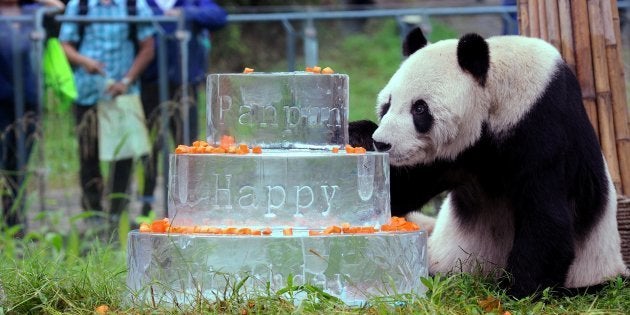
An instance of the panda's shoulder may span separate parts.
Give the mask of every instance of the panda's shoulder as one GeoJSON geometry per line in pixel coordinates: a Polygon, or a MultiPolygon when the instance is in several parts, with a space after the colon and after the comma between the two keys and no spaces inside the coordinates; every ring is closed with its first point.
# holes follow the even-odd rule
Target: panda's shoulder
{"type": "Polygon", "coordinates": [[[487,40],[491,57],[494,61],[501,61],[513,63],[542,63],[549,68],[555,68],[558,62],[563,61],[560,52],[552,45],[542,39],[513,35],[511,36],[497,36],[489,38],[487,40]]]}

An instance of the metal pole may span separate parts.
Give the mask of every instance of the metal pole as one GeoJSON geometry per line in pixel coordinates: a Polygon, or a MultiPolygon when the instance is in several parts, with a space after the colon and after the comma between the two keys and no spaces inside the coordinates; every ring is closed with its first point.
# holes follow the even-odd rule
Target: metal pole
{"type": "Polygon", "coordinates": [[[295,57],[296,53],[295,45],[296,41],[295,39],[296,35],[294,29],[288,20],[284,19],[281,21],[286,32],[287,37],[286,42],[286,48],[288,68],[289,72],[295,71],[295,57]]]}
{"type": "Polygon", "coordinates": [[[304,46],[305,60],[306,66],[316,66],[318,63],[318,49],[317,30],[315,26],[312,18],[308,18],[304,26],[304,46]]]}
{"type": "Polygon", "coordinates": [[[184,143],[191,143],[189,110],[190,106],[189,102],[188,77],[188,42],[190,39],[190,32],[184,28],[184,17],[182,16],[178,22],[178,28],[176,32],[176,38],[178,39],[179,43],[181,66],[181,79],[182,89],[181,106],[183,121],[183,139],[184,143]]]}
{"type": "Polygon", "coordinates": [[[38,183],[39,208],[40,212],[45,211],[46,178],[45,157],[45,134],[43,131],[43,116],[45,103],[44,90],[43,69],[42,64],[43,60],[44,44],[47,35],[43,24],[44,14],[57,12],[58,9],[41,8],[37,10],[34,23],[35,27],[34,31],[31,37],[33,41],[34,61],[33,65],[36,81],[37,105],[38,103],[37,114],[38,125],[40,129],[39,135],[39,140],[37,146],[39,165],[36,170],[38,183]]]}
{"type": "MultiPolygon", "coordinates": [[[[158,67],[158,75],[160,119],[161,120],[159,134],[159,145],[161,149],[163,178],[163,198],[164,204],[163,215],[165,218],[168,214],[167,211],[168,193],[167,191],[168,183],[169,155],[168,144],[169,125],[170,121],[169,117],[168,98],[169,85],[167,71],[167,55],[166,42],[163,33],[159,32],[157,37],[158,47],[157,57],[158,67]]],[[[160,216],[156,209],[156,215],[160,216]]]]}

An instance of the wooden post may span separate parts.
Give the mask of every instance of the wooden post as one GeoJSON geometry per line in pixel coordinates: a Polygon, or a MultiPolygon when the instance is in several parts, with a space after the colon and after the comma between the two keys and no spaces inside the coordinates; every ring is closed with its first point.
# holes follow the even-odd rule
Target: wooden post
{"type": "Polygon", "coordinates": [[[586,0],[575,0],[571,2],[571,13],[572,29],[574,38],[574,42],[576,66],[576,74],[578,78],[582,92],[583,102],[590,121],[594,128],[599,138],[599,131],[595,98],[595,89],[593,75],[592,56],[590,46],[590,41],[587,6],[586,0]]]}
{"type": "Polygon", "coordinates": [[[519,28],[519,33],[522,35],[529,36],[530,31],[530,27],[529,26],[530,20],[528,12],[528,1],[526,0],[518,0],[518,6],[517,8],[519,28]]]}
{"type": "Polygon", "coordinates": [[[539,37],[544,40],[548,41],[548,28],[547,30],[548,25],[546,19],[546,7],[545,3],[549,1],[543,0],[538,0],[537,5],[538,3],[538,16],[539,30],[540,34],[539,37]]]}
{"type": "Polygon", "coordinates": [[[608,74],[608,67],[604,37],[604,27],[602,19],[602,12],[600,6],[601,0],[588,0],[588,10],[591,44],[593,59],[593,65],[595,82],[596,100],[601,148],[607,161],[610,174],[617,191],[623,191],[622,187],[616,148],[612,106],[612,99],[608,74]]]}
{"type": "Polygon", "coordinates": [[[619,17],[615,18],[614,14],[618,14],[615,0],[614,4],[607,0],[602,0],[600,7],[602,18],[608,68],[608,73],[611,91],[612,103],[612,112],[614,125],[615,143],[617,150],[617,155],[622,188],[619,192],[626,195],[630,195],[630,131],[628,125],[628,111],[625,86],[625,80],[623,70],[623,62],[620,58],[620,47],[617,35],[618,26],[615,25],[619,17]]]}
{"type": "Polygon", "coordinates": [[[560,51],[562,50],[561,43],[560,27],[559,14],[559,9],[557,1],[545,1],[546,24],[548,24],[547,31],[548,41],[560,51]]]}
{"type": "Polygon", "coordinates": [[[532,37],[540,37],[539,25],[538,6],[538,1],[540,0],[528,0],[528,4],[529,24],[529,36],[532,37]]]}
{"type": "Polygon", "coordinates": [[[575,75],[576,73],[576,67],[575,52],[573,34],[571,20],[571,5],[569,0],[558,0],[558,11],[560,30],[561,47],[560,51],[565,61],[572,70],[575,75]]]}

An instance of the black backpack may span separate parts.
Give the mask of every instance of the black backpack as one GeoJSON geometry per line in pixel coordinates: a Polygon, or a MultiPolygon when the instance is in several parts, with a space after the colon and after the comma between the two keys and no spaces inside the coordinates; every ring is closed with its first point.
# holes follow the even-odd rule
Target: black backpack
{"type": "MultiPolygon", "coordinates": [[[[137,42],[138,44],[137,35],[137,23],[129,23],[129,38],[134,45],[135,50],[137,53],[137,42]]],[[[126,0],[127,10],[128,16],[137,16],[137,0],[126,0]]],[[[88,0],[79,0],[78,9],[78,15],[83,16],[87,15],[89,7],[88,4],[88,0]]],[[[78,31],[79,39],[75,45],[76,49],[79,49],[84,36],[85,31],[86,23],[79,23],[78,27],[78,31]]]]}

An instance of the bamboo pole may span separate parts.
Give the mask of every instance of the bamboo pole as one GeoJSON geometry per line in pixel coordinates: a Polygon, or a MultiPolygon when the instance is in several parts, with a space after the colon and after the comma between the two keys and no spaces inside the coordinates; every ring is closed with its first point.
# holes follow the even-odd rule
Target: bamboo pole
{"type": "Polygon", "coordinates": [[[519,34],[521,35],[528,36],[530,32],[529,22],[528,5],[528,1],[526,0],[518,0],[518,8],[517,6],[519,29],[519,34]]]}
{"type": "Polygon", "coordinates": [[[608,65],[606,57],[606,50],[604,36],[604,28],[600,6],[601,0],[587,0],[591,45],[592,51],[597,110],[600,139],[600,144],[605,157],[607,161],[610,174],[617,191],[623,191],[620,174],[615,137],[612,104],[612,99],[608,74],[608,65]]]}
{"type": "Polygon", "coordinates": [[[538,6],[538,1],[540,0],[529,0],[528,3],[529,25],[529,34],[527,34],[531,37],[540,37],[539,25],[538,6]]]}
{"type": "Polygon", "coordinates": [[[558,12],[560,31],[561,48],[560,50],[563,57],[565,61],[575,75],[576,71],[576,67],[575,52],[573,34],[571,22],[571,5],[569,0],[558,0],[558,12]]]}
{"type": "Polygon", "coordinates": [[[599,131],[595,98],[595,89],[593,75],[592,56],[590,46],[590,41],[587,6],[586,0],[575,0],[571,2],[571,18],[574,43],[576,66],[576,75],[580,84],[583,102],[590,121],[595,130],[599,139],[599,131]]]}
{"type": "Polygon", "coordinates": [[[603,29],[608,67],[608,73],[611,91],[612,103],[612,112],[614,125],[615,143],[617,150],[617,156],[619,163],[620,176],[622,188],[619,192],[626,195],[630,195],[630,131],[628,127],[628,111],[625,87],[625,80],[623,70],[623,63],[619,51],[619,43],[616,32],[615,19],[613,12],[618,12],[616,5],[607,0],[600,2],[600,7],[603,23],[603,29]]]}
{"type": "Polygon", "coordinates": [[[560,29],[559,12],[558,1],[544,1],[545,7],[546,18],[547,30],[548,41],[561,52],[561,42],[560,29]]]}
{"type": "Polygon", "coordinates": [[[538,6],[538,14],[539,30],[540,34],[539,37],[547,42],[549,38],[548,35],[548,25],[546,19],[546,7],[545,3],[548,2],[544,0],[540,0],[537,2],[538,6]]]}

